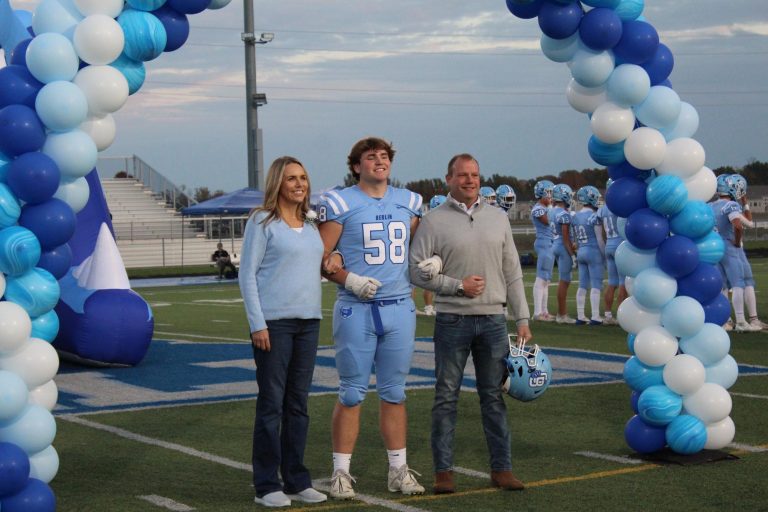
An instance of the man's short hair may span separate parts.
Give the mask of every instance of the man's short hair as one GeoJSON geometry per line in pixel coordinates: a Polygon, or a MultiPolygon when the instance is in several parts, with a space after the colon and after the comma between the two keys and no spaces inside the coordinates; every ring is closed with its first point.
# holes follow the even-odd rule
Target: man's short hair
{"type": "Polygon", "coordinates": [[[376,137],[367,137],[356,142],[351,149],[347,159],[347,164],[349,169],[356,181],[359,181],[359,174],[354,172],[354,166],[359,164],[362,156],[366,151],[379,150],[385,150],[388,154],[390,161],[392,161],[396,152],[391,143],[376,137]]]}
{"type": "Polygon", "coordinates": [[[454,164],[459,160],[472,161],[476,163],[479,169],[479,164],[475,158],[470,154],[466,153],[462,153],[456,155],[452,157],[448,164],[447,169],[447,176],[452,176],[454,164]]]}

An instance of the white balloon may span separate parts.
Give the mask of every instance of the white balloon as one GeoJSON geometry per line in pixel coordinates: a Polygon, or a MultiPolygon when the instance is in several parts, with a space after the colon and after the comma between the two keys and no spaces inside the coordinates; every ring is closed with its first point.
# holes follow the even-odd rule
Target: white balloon
{"type": "Polygon", "coordinates": [[[624,148],[625,157],[630,164],[639,169],[645,170],[654,168],[663,162],[666,154],[666,142],[663,135],[657,130],[649,127],[641,127],[636,129],[627,137],[624,148]]]}
{"type": "Polygon", "coordinates": [[[35,388],[51,380],[56,375],[59,365],[58,354],[51,344],[41,339],[31,338],[22,348],[8,356],[0,357],[0,370],[12,371],[18,374],[25,382],[30,390],[35,388]]]}
{"type": "Polygon", "coordinates": [[[28,395],[29,403],[37,405],[51,411],[54,409],[58,399],[58,389],[54,380],[51,380],[46,383],[30,390],[28,395]]]}
{"type": "Polygon", "coordinates": [[[707,435],[707,440],[704,449],[717,450],[724,448],[733,441],[735,434],[735,425],[730,416],[729,416],[721,420],[706,425],[707,435]]]}
{"type": "Polygon", "coordinates": [[[688,138],[677,138],[667,143],[665,155],[663,161],[656,167],[656,171],[660,174],[669,174],[677,176],[684,180],[691,177],[703,168],[705,160],[705,151],[701,144],[694,139],[688,138]]]}
{"type": "Polygon", "coordinates": [[[2,301],[0,304],[0,334],[0,355],[8,355],[13,353],[20,349],[29,338],[31,333],[31,320],[27,312],[20,306],[12,302],[2,301]]]}
{"type": "Polygon", "coordinates": [[[57,190],[54,197],[63,201],[69,205],[73,210],[76,214],[85,207],[89,198],[90,191],[86,178],[80,177],[73,181],[62,183],[57,190]]]}
{"type": "Polygon", "coordinates": [[[678,342],[676,338],[661,326],[650,326],[643,329],[637,333],[634,344],[634,351],[639,360],[649,366],[660,366],[664,365],[668,362],[677,354],[678,346],[678,342]]]}
{"type": "Polygon", "coordinates": [[[625,288],[626,289],[629,296],[632,296],[634,293],[634,282],[635,278],[631,276],[626,276],[624,280],[624,284],[625,288]]]}
{"type": "Polygon", "coordinates": [[[111,114],[107,114],[103,116],[92,116],[87,119],[80,125],[80,129],[89,135],[95,143],[98,151],[103,151],[109,147],[114,142],[116,135],[116,124],[111,114]]]}
{"type": "Polygon", "coordinates": [[[688,178],[683,181],[688,191],[688,200],[697,200],[707,202],[716,194],[716,177],[713,171],[708,166],[703,166],[700,170],[688,178]]]}
{"type": "Polygon", "coordinates": [[[600,105],[604,103],[607,99],[605,86],[593,87],[584,87],[573,79],[571,79],[566,90],[566,96],[570,106],[579,112],[588,114],[593,112],[600,105]]]}
{"type": "Polygon", "coordinates": [[[96,14],[102,14],[110,17],[115,18],[122,12],[124,4],[124,0],[74,0],[75,5],[84,16],[88,16],[96,14]]]}
{"type": "Polygon", "coordinates": [[[629,297],[620,304],[617,310],[617,319],[621,327],[628,333],[635,334],[650,326],[658,326],[660,323],[661,312],[648,310],[639,304],[634,297],[629,297]]]}
{"type": "Polygon", "coordinates": [[[119,70],[109,65],[87,66],[78,72],[73,81],[82,89],[88,100],[90,115],[101,116],[115,112],[121,108],[127,100],[129,91],[127,80],[119,70]]]}
{"type": "Polygon", "coordinates": [[[596,137],[607,144],[615,144],[620,142],[627,138],[634,131],[635,121],[635,117],[631,108],[623,107],[611,102],[606,102],[596,108],[593,113],[590,121],[592,130],[596,137]]]}
{"type": "Polygon", "coordinates": [[[41,451],[29,456],[30,468],[30,477],[48,483],[53,480],[57,473],[59,468],[59,457],[57,452],[53,446],[51,445],[41,451]]]}
{"type": "MultiPolygon", "coordinates": [[[[5,276],[1,271],[0,274],[0,298],[4,295],[6,287],[6,281],[5,276]]],[[[0,351],[2,351],[1,347],[0,351]]]]}
{"type": "Polygon", "coordinates": [[[73,40],[75,50],[81,59],[91,65],[106,65],[116,60],[122,52],[125,42],[123,30],[116,20],[106,15],[96,14],[87,17],[79,23],[75,30],[73,40]]]}
{"type": "Polygon", "coordinates": [[[663,372],[663,378],[664,382],[670,389],[679,394],[684,396],[693,394],[697,391],[704,385],[705,377],[705,369],[702,363],[698,359],[693,356],[685,354],[679,354],[672,358],[665,366],[663,372]]]}
{"type": "Polygon", "coordinates": [[[730,413],[732,408],[732,400],[730,395],[727,390],[718,384],[710,383],[704,383],[696,392],[683,398],[683,405],[686,411],[690,414],[697,417],[706,424],[720,421],[727,417],[730,413]]]}

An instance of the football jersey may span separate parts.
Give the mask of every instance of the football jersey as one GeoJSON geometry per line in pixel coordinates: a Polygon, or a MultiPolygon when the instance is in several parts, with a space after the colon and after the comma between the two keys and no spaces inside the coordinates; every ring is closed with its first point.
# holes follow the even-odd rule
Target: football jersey
{"type": "Polygon", "coordinates": [[[618,217],[609,210],[604,204],[597,210],[597,217],[602,221],[602,225],[605,231],[607,240],[609,240],[621,237],[618,231],[617,222],[618,217]]]}
{"type": "Polygon", "coordinates": [[[580,247],[584,246],[599,247],[594,227],[600,222],[595,212],[588,208],[584,208],[574,215],[572,219],[572,223],[577,242],[580,247]]]}
{"type": "Polygon", "coordinates": [[[731,223],[732,219],[742,213],[742,208],[737,202],[727,199],[721,198],[709,204],[712,209],[715,217],[715,227],[722,238],[726,241],[733,242],[735,238],[735,234],[733,226],[731,223]]]}
{"type": "Polygon", "coordinates": [[[541,219],[550,213],[549,209],[545,206],[539,203],[536,203],[531,211],[530,217],[534,226],[537,240],[547,239],[552,240],[553,236],[552,229],[549,224],[544,224],[541,219]]]}
{"type": "MultiPolygon", "coordinates": [[[[413,217],[421,217],[422,196],[407,190],[389,186],[383,198],[372,198],[355,185],[341,190],[328,191],[321,197],[318,208],[320,222],[332,221],[341,224],[343,228],[336,248],[343,256],[345,269],[356,274],[374,278],[382,283],[375,296],[375,300],[386,300],[411,296],[411,287],[408,272],[408,249],[411,238],[410,228],[413,217]]],[[[357,297],[340,284],[337,298],[358,301],[357,297]]]]}
{"type": "Polygon", "coordinates": [[[552,227],[553,237],[556,241],[562,239],[562,226],[566,225],[570,226],[572,217],[569,211],[561,207],[555,206],[549,215],[550,219],[551,217],[550,224],[552,227]]]}

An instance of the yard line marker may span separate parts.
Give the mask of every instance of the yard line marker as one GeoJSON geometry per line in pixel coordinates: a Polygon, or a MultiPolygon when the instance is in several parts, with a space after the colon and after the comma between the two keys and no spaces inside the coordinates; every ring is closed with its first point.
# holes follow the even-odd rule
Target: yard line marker
{"type": "Polygon", "coordinates": [[[231,323],[231,321],[229,320],[214,319],[210,321],[214,323],[231,323]]]}
{"type": "Polygon", "coordinates": [[[752,453],[760,453],[768,451],[768,449],[763,447],[750,445],[739,443],[729,443],[728,447],[752,453]]]}
{"type": "MultiPolygon", "coordinates": [[[[85,419],[75,415],[61,415],[57,417],[76,424],[104,431],[134,441],[171,450],[236,469],[252,472],[252,466],[206,452],[189,447],[152,438],[117,427],[102,424],[85,419]]],[[[425,510],[369,495],[357,493],[355,499],[370,505],[374,505],[400,512],[427,512],[425,510]]],[[[330,491],[329,482],[326,478],[325,480],[317,480],[313,482],[313,487],[326,492],[330,491]]]]}
{"type": "Polygon", "coordinates": [[[579,452],[574,452],[574,454],[586,457],[593,458],[615,462],[623,464],[641,464],[644,462],[641,460],[635,459],[625,456],[616,456],[590,451],[583,451],[579,452]]]}
{"type": "Polygon", "coordinates": [[[138,498],[164,508],[178,512],[187,512],[197,510],[193,508],[168,498],[156,495],[148,495],[144,496],[136,496],[138,498]]]}
{"type": "Polygon", "coordinates": [[[731,393],[731,395],[749,398],[764,399],[768,399],[768,396],[763,395],[759,395],[743,393],[731,393]]]}
{"type": "Polygon", "coordinates": [[[453,470],[458,473],[479,478],[486,479],[490,479],[490,474],[483,472],[461,467],[454,467],[453,470]]]}

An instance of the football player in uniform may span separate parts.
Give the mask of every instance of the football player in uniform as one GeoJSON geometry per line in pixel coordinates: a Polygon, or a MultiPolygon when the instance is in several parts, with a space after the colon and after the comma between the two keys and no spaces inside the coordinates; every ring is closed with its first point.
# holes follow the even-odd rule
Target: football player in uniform
{"type": "Polygon", "coordinates": [[[582,205],[582,209],[571,219],[578,246],[577,256],[579,271],[579,286],[576,297],[577,309],[577,319],[576,324],[602,325],[602,319],[600,315],[600,299],[603,276],[603,247],[602,228],[596,214],[600,197],[599,191],[593,186],[587,186],[580,188],[577,192],[577,199],[582,205]],[[587,287],[590,291],[591,320],[586,318],[585,310],[587,287]]]}
{"type": "Polygon", "coordinates": [[[485,186],[480,188],[480,196],[485,200],[486,204],[493,206],[497,206],[496,194],[495,190],[489,186],[485,186]]]}
{"type": "Polygon", "coordinates": [[[533,287],[534,311],[533,319],[541,321],[551,321],[555,319],[548,313],[548,289],[554,264],[552,229],[550,225],[549,212],[554,184],[548,180],[543,180],[536,183],[534,187],[534,195],[537,201],[532,210],[530,215],[535,231],[535,237],[534,248],[537,255],[537,266],[536,277],[533,287]]]}
{"type": "Polygon", "coordinates": [[[510,221],[514,220],[515,214],[516,195],[512,187],[506,184],[503,184],[496,188],[496,198],[498,206],[502,208],[508,215],[510,221]]]}
{"type": "Polygon", "coordinates": [[[576,248],[571,235],[571,214],[569,210],[573,194],[571,188],[565,184],[557,184],[553,190],[553,197],[554,207],[550,214],[553,233],[553,255],[558,265],[559,279],[557,295],[558,307],[556,322],[563,324],[573,324],[577,321],[567,315],[567,293],[572,277],[572,271],[577,265],[575,252],[576,248]]]}
{"type": "MultiPolygon", "coordinates": [[[[618,231],[617,223],[619,218],[610,211],[606,205],[603,205],[598,209],[597,216],[602,223],[604,237],[605,251],[605,258],[608,274],[608,284],[605,291],[604,298],[604,324],[609,325],[617,325],[617,320],[613,318],[612,311],[616,287],[618,287],[617,305],[620,305],[623,300],[627,298],[627,292],[625,286],[625,276],[620,274],[615,262],[615,256],[616,250],[623,240],[618,231]]],[[[614,182],[609,178],[606,184],[606,189],[614,182]]]]}
{"type": "Polygon", "coordinates": [[[408,272],[408,252],[412,233],[418,224],[422,202],[421,195],[388,185],[395,152],[390,143],[370,136],[355,143],[348,157],[348,167],[358,184],[341,190],[326,192],[319,205],[320,232],[327,254],[337,250],[344,259],[344,268],[326,277],[339,285],[333,312],[333,334],[336,347],[336,365],[340,380],[338,398],[332,417],[333,470],[330,495],[337,499],[352,499],[355,494],[349,468],[359,431],[361,404],[366,395],[373,365],[376,369],[376,387],[379,398],[380,428],[389,459],[388,490],[408,495],[421,494],[424,490],[407,464],[406,453],[407,416],[405,406],[405,381],[410,369],[415,337],[415,309],[408,272]]]}

